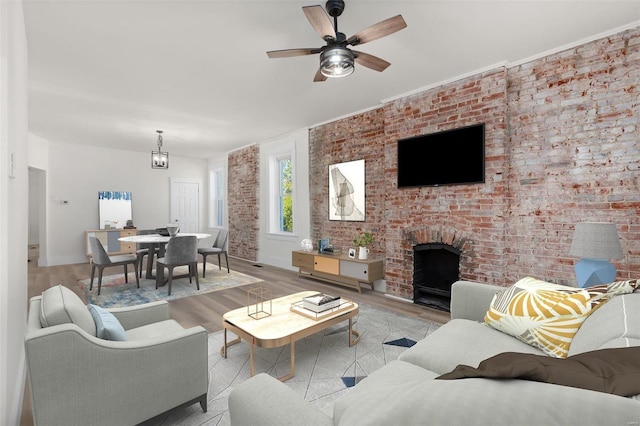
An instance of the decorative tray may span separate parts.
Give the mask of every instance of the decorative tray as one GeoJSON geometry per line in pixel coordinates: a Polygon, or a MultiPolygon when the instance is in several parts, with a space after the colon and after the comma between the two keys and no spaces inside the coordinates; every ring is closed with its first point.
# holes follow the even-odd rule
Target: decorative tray
{"type": "Polygon", "coordinates": [[[303,306],[303,302],[302,300],[292,303],[290,307],[290,310],[301,315],[314,320],[319,320],[325,317],[350,309],[354,304],[351,300],[341,299],[339,305],[321,312],[315,312],[304,307],[303,306]]]}

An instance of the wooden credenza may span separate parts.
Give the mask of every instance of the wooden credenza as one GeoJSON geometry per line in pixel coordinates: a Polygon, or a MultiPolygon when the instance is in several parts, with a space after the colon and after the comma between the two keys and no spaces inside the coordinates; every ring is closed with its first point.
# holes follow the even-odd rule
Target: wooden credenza
{"type": "Polygon", "coordinates": [[[373,282],[384,278],[383,263],[382,259],[370,259],[362,260],[349,258],[346,254],[335,255],[325,254],[319,254],[318,252],[292,251],[292,265],[299,268],[298,276],[305,275],[325,281],[354,288],[361,292],[360,284],[363,283],[370,285],[373,290],[373,282]]]}
{"type": "Polygon", "coordinates": [[[101,230],[85,230],[85,241],[86,253],[89,258],[92,257],[88,236],[93,236],[99,239],[109,255],[114,255],[136,253],[136,243],[125,243],[118,241],[118,238],[137,235],[137,229],[103,229],[101,230]]]}

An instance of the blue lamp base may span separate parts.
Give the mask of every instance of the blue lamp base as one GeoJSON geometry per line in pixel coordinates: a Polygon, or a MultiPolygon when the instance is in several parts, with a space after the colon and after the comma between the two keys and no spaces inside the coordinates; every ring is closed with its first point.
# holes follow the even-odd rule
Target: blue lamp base
{"type": "Polygon", "coordinates": [[[588,287],[601,284],[607,284],[613,282],[616,276],[616,269],[608,260],[600,259],[592,259],[586,258],[578,261],[575,266],[575,270],[579,287],[588,287]]]}

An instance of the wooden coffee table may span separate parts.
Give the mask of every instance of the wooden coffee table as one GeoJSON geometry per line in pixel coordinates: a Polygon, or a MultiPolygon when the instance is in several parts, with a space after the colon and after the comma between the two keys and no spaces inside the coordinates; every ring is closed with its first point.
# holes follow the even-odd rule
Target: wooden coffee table
{"type": "Polygon", "coordinates": [[[291,310],[292,304],[300,301],[305,297],[319,293],[315,291],[306,291],[271,300],[271,315],[257,320],[248,315],[247,307],[232,310],[223,315],[222,322],[224,330],[224,344],[221,350],[221,355],[226,358],[228,347],[244,340],[250,344],[250,375],[254,376],[254,346],[266,348],[272,348],[290,345],[290,372],[278,379],[285,381],[295,376],[295,341],[316,333],[348,319],[349,323],[348,341],[350,347],[358,343],[360,337],[358,332],[353,329],[353,317],[359,313],[359,306],[354,302],[342,299],[342,304],[328,313],[323,313],[316,315],[303,315],[291,310]],[[239,337],[227,343],[227,330],[232,332],[239,337]]]}

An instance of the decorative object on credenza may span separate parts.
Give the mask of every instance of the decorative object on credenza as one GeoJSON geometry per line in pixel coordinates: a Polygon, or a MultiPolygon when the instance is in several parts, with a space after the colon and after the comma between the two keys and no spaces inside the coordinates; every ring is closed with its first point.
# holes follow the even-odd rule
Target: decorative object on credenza
{"type": "Polygon", "coordinates": [[[152,151],[151,156],[151,167],[154,169],[168,169],[169,165],[169,153],[161,150],[163,143],[162,130],[157,130],[158,136],[157,145],[158,143],[158,151],[152,151]]]}
{"type": "Polygon", "coordinates": [[[325,239],[327,238],[323,239],[320,239],[318,243],[318,252],[322,254],[323,253],[324,253],[326,248],[327,248],[330,246],[329,241],[329,239],[325,239]]]}
{"type": "Polygon", "coordinates": [[[620,259],[623,254],[615,224],[603,222],[585,222],[576,224],[570,251],[571,255],[582,258],[574,266],[579,287],[587,287],[599,284],[605,284],[615,281],[616,275],[616,269],[609,261],[609,259],[620,259]]]}
{"type": "Polygon", "coordinates": [[[301,243],[301,249],[306,252],[312,252],[313,250],[313,244],[311,240],[312,239],[303,239],[301,243]]]}
{"type": "Polygon", "coordinates": [[[270,290],[259,286],[258,288],[247,290],[247,314],[256,320],[267,317],[272,315],[272,299],[270,290]]]}
{"type": "Polygon", "coordinates": [[[329,220],[354,221],[365,221],[365,159],[329,165],[329,220]]]}
{"type": "Polygon", "coordinates": [[[349,248],[348,251],[348,257],[352,259],[355,259],[356,255],[356,250],[353,248],[349,248]]]}
{"type": "Polygon", "coordinates": [[[136,229],[136,228],[133,223],[133,219],[132,221],[131,219],[126,221],[126,226],[125,224],[124,229],[136,229]]]}
{"type": "Polygon", "coordinates": [[[365,232],[358,235],[352,242],[358,247],[358,258],[362,260],[367,260],[370,250],[367,246],[371,245],[373,241],[372,233],[365,232]]]}
{"type": "Polygon", "coordinates": [[[361,247],[363,246],[359,247],[358,255],[358,259],[362,260],[366,260],[368,257],[369,252],[370,254],[370,249],[366,247],[361,247]]]}

